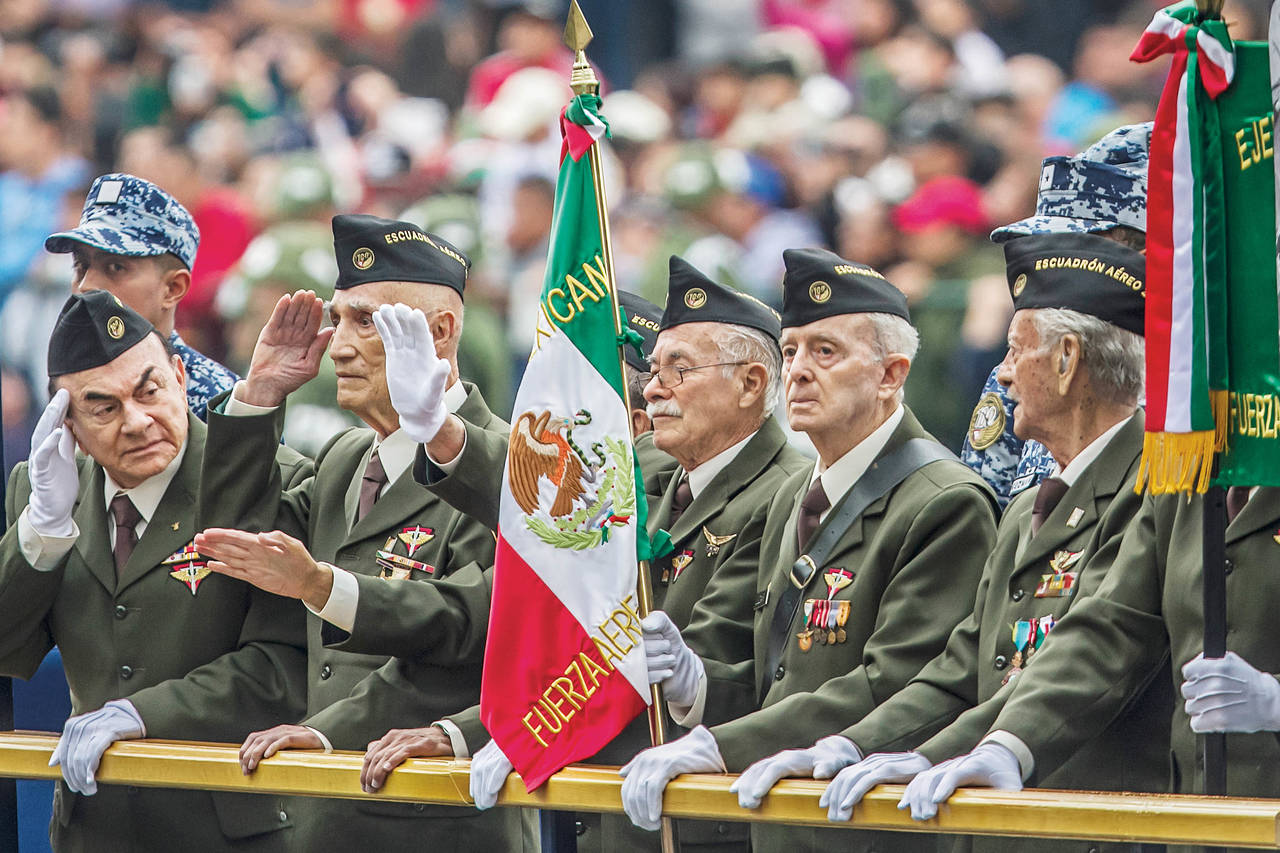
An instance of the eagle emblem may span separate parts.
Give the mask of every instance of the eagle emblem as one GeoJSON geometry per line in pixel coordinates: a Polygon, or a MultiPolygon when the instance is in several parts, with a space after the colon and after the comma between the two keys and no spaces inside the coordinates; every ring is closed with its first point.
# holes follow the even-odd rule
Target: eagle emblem
{"type": "Polygon", "coordinates": [[[704,526],[702,532],[706,541],[706,555],[709,557],[714,557],[718,555],[721,547],[727,544],[735,538],[737,534],[731,534],[720,536],[713,534],[708,528],[704,526]]]}
{"type": "Polygon", "coordinates": [[[571,434],[574,421],[563,417],[553,419],[550,411],[544,411],[535,416],[532,412],[522,413],[513,425],[509,451],[509,484],[516,502],[525,513],[534,513],[539,507],[539,479],[544,476],[557,489],[549,514],[554,518],[565,517],[573,511],[573,503],[583,495],[585,488],[582,479],[584,468],[583,462],[570,446],[562,431],[571,434]]]}

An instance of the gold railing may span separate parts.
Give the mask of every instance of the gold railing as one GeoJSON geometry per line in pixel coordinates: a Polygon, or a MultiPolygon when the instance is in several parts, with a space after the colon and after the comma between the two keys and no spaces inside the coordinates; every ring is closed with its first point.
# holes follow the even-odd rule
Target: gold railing
{"type": "MultiPolygon", "coordinates": [[[[943,807],[935,820],[918,823],[896,807],[903,786],[884,785],[870,792],[845,826],[854,828],[1020,836],[1083,838],[1100,840],[1280,849],[1280,800],[1037,790],[1011,793],[980,789],[961,790],[943,807]]],[[[285,751],[263,762],[253,775],[242,776],[235,746],[141,740],[117,743],[105,753],[97,777],[100,783],[364,799],[359,783],[362,755],[350,752],[285,751]]],[[[664,803],[667,816],[767,822],[833,827],[817,804],[825,783],[806,780],[780,782],[758,810],[742,810],[728,789],[735,776],[687,775],[675,779],[666,789],[664,803]]],[[[620,778],[611,767],[573,766],[553,776],[539,791],[529,794],[514,774],[507,780],[498,804],[570,811],[620,812],[620,778]]],[[[412,759],[392,773],[378,799],[468,805],[469,760],[454,759],[412,759]]],[[[0,777],[57,779],[59,769],[46,766],[58,738],[44,733],[0,733],[0,777]]]]}

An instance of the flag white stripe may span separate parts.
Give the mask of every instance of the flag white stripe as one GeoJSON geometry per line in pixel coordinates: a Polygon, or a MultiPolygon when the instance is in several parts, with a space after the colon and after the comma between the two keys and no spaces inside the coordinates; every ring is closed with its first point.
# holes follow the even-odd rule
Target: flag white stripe
{"type": "Polygon", "coordinates": [[[1173,247],[1172,270],[1172,323],[1170,341],[1168,390],[1165,425],[1165,432],[1183,433],[1191,431],[1191,397],[1193,370],[1193,325],[1194,265],[1197,261],[1193,253],[1194,211],[1194,177],[1192,169],[1186,96],[1187,78],[1185,73],[1180,82],[1177,104],[1177,121],[1172,157],[1172,239],[1173,247]]]}
{"type": "Polygon", "coordinates": [[[1209,61],[1223,70],[1224,77],[1229,81],[1234,77],[1234,54],[1205,30],[1201,29],[1197,35],[1197,46],[1209,61]]]}

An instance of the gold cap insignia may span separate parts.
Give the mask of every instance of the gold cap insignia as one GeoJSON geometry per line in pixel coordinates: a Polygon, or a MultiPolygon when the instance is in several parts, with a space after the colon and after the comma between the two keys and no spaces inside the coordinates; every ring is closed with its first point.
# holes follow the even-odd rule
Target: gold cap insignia
{"type": "Polygon", "coordinates": [[[971,447],[980,452],[994,445],[1004,431],[1006,423],[1006,413],[1002,402],[996,392],[988,392],[980,400],[972,413],[968,437],[971,447]]]}
{"type": "Polygon", "coordinates": [[[110,337],[117,340],[123,338],[125,331],[125,324],[123,319],[117,315],[109,318],[106,324],[106,330],[110,337]]]}
{"type": "Polygon", "coordinates": [[[355,267],[360,270],[366,270],[372,266],[375,260],[375,256],[372,250],[366,247],[361,247],[355,251],[352,257],[352,262],[355,267]]]}
{"type": "Polygon", "coordinates": [[[808,290],[811,300],[815,303],[821,304],[826,302],[830,299],[832,292],[830,285],[823,281],[815,281],[810,285],[808,290]]]}
{"type": "Polygon", "coordinates": [[[1012,287],[1012,294],[1016,299],[1024,290],[1028,280],[1027,275],[1024,273],[1018,276],[1015,280],[1012,287]]]}
{"type": "Polygon", "coordinates": [[[692,288],[684,295],[684,301],[687,307],[695,310],[700,308],[706,304],[707,298],[706,292],[701,288],[692,288]]]}

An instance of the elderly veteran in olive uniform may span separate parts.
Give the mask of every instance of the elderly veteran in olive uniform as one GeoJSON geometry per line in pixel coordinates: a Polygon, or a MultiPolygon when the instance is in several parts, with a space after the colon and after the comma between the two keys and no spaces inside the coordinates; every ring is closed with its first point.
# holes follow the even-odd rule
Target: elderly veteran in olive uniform
{"type": "MultiPolygon", "coordinates": [[[[818,462],[788,480],[767,508],[759,555],[753,632],[736,640],[737,622],[700,603],[683,638],[659,612],[642,622],[651,680],[661,681],[676,722],[697,727],[687,736],[641,753],[623,769],[623,808],[638,826],[657,829],[665,783],[680,773],[737,770],[782,747],[812,740],[808,734],[831,725],[825,709],[810,701],[813,691],[830,679],[852,674],[846,705],[849,717],[860,717],[901,688],[942,649],[952,629],[969,614],[983,563],[995,540],[994,500],[982,481],[924,431],[900,398],[918,342],[903,294],[872,269],[819,249],[786,251],[782,320],[787,412],[792,428],[807,433],[819,453],[818,462]],[[702,643],[738,646],[738,654],[720,660],[700,658],[695,652],[702,643]],[[739,715],[744,681],[758,710],[709,730],[703,725],[739,715]]],[[[816,843],[813,830],[752,826],[753,849],[816,843]]]]}
{"type": "MultiPolygon", "coordinates": [[[[506,430],[475,389],[459,380],[455,353],[463,325],[463,293],[469,261],[443,240],[406,223],[364,215],[342,215],[332,221],[339,274],[329,312],[333,328],[320,330],[321,303],[307,291],[283,297],[258,342],[247,378],[212,412],[202,501],[223,529],[275,518],[278,530],[257,534],[225,529],[206,530],[197,542],[215,561],[210,567],[305,603],[308,610],[307,715],[300,725],[283,725],[249,736],[240,750],[245,771],[282,748],[361,749],[388,730],[468,707],[478,701],[483,640],[462,645],[457,656],[416,670],[406,698],[370,716],[360,704],[342,702],[393,654],[407,652],[417,640],[413,588],[448,576],[473,561],[490,564],[495,543],[491,532],[422,489],[409,474],[422,423],[409,423],[392,408],[388,385],[392,351],[412,343],[410,331],[425,338],[425,348],[399,361],[418,385],[431,388],[440,401],[439,419],[453,412],[484,429],[506,430]],[[326,342],[338,376],[337,402],[369,425],[338,434],[317,457],[315,477],[284,492],[262,459],[279,439],[283,403],[291,392],[315,375],[326,342]],[[363,639],[358,651],[344,645],[355,634],[363,639]]],[[[335,850],[429,842],[436,850],[466,850],[484,842],[520,850],[523,827],[519,811],[480,816],[468,809],[393,803],[300,800],[295,806],[297,850],[335,850]]]]}
{"type": "Polygon", "coordinates": [[[95,178],[86,198],[78,227],[49,236],[45,242],[46,251],[74,255],[74,293],[105,289],[152,323],[184,363],[187,404],[200,420],[205,420],[209,399],[229,389],[238,378],[232,371],[187,345],[174,329],[177,307],[189,289],[201,234],[188,210],[161,187],[133,175],[114,173],[95,178]]]}
{"type": "MultiPolygon", "coordinates": [[[[1005,244],[1008,278],[1016,311],[1009,331],[1009,351],[998,375],[1016,402],[1015,425],[1019,438],[1038,440],[1051,450],[1059,467],[1052,477],[1015,498],[1001,520],[996,545],[986,565],[972,614],[953,631],[945,650],[902,689],[859,720],[846,716],[847,692],[855,688],[846,677],[834,679],[815,691],[814,700],[826,701],[832,730],[848,724],[839,734],[819,739],[811,748],[786,751],[753,764],[735,785],[742,806],[755,809],[776,780],[788,776],[836,777],[822,800],[832,820],[847,821],[854,806],[874,784],[908,781],[917,773],[978,743],[1012,691],[1003,687],[1034,662],[1058,620],[1100,585],[1111,565],[1108,558],[1142,504],[1134,488],[1142,451],[1144,418],[1137,404],[1142,392],[1144,293],[1105,273],[1120,266],[1141,276],[1143,257],[1132,250],[1094,235],[1060,234],[1022,237],[1005,244]],[[1096,271],[1042,266],[1042,261],[1065,257],[1100,262],[1096,271]]],[[[1049,788],[1163,791],[1166,786],[1168,751],[1167,722],[1173,695],[1162,680],[1148,688],[1139,701],[1040,783],[1049,788]]],[[[1132,850],[1133,846],[1074,841],[1036,841],[1036,850],[1132,850]]],[[[982,850],[1016,849],[1026,842],[1010,839],[964,838],[957,845],[982,850]]],[[[883,849],[862,833],[850,840],[861,849],[883,849]]]]}
{"type": "MultiPolygon", "coordinates": [[[[183,366],[151,324],[104,291],[70,297],[53,328],[47,367],[55,393],[33,434],[31,460],[14,468],[5,505],[11,524],[0,544],[0,605],[7,614],[0,631],[0,672],[29,679],[53,644],[60,647],[76,715],[68,721],[50,764],[61,765],[63,780],[56,791],[50,837],[57,851],[196,850],[281,851],[291,821],[279,798],[205,792],[97,786],[94,776],[102,753],[115,740],[145,737],[221,741],[238,740],[254,728],[303,709],[303,620],[292,603],[233,579],[211,574],[192,545],[206,429],[186,408],[183,366]],[[88,455],[76,457],[77,443],[88,455]]],[[[278,449],[286,482],[311,473],[310,462],[286,449],[278,449]]],[[[265,464],[277,466],[274,449],[265,464]]]]}
{"type": "MultiPolygon", "coordinates": [[[[1104,236],[1139,252],[1145,247],[1147,167],[1152,122],[1117,127],[1077,156],[1055,156],[1044,159],[1035,215],[994,230],[989,239],[1000,244],[1020,236],[1056,233],[1088,233],[1104,236]]],[[[991,372],[972,415],[960,456],[961,460],[980,474],[994,490],[1002,507],[1015,495],[1037,484],[1043,477],[1052,475],[1056,462],[1044,445],[1034,440],[1022,440],[1014,434],[1013,405],[1005,386],[998,381],[999,364],[991,372]]]]}

